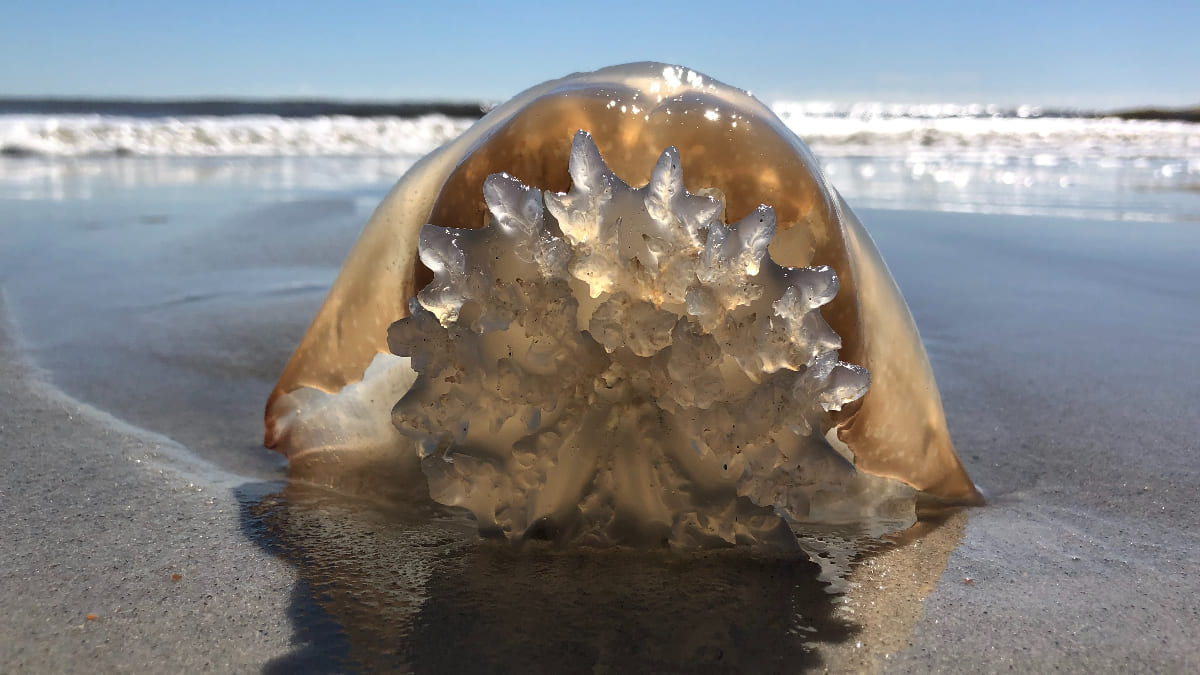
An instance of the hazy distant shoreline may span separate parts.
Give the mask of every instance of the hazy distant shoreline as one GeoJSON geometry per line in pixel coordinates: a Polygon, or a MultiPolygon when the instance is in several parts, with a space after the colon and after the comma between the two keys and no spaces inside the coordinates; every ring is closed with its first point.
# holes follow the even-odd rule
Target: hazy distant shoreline
{"type": "Polygon", "coordinates": [[[352,101],[285,99],[272,100],[232,99],[166,99],[156,100],[64,98],[16,98],[0,97],[0,114],[55,115],[85,115],[90,114],[135,117],[271,115],[285,118],[301,118],[338,115],[353,117],[389,117],[412,118],[431,115],[465,118],[480,118],[491,105],[477,102],[428,101],[384,102],[356,102],[352,101]]]}
{"type": "Polygon", "coordinates": [[[1109,114],[1111,116],[1123,119],[1159,121],[1177,121],[1195,123],[1200,123],[1200,106],[1181,109],[1152,107],[1120,110],[1109,114]]]}
{"type": "MultiPolygon", "coordinates": [[[[303,118],[325,116],[416,118],[427,115],[442,115],[461,118],[480,118],[495,102],[477,101],[352,101],[328,99],[247,99],[225,98],[199,99],[145,99],[34,97],[0,97],[0,115],[105,115],[135,117],[273,115],[284,118],[303,118]]],[[[1099,118],[1110,117],[1139,120],[1178,121],[1200,123],[1200,106],[1181,108],[1146,106],[1111,110],[1096,110],[1044,107],[1033,109],[1032,117],[1081,118],[1099,118]]],[[[1009,116],[1019,109],[1030,109],[1031,106],[961,106],[964,112],[953,116],[976,117],[1009,116]],[[965,112],[970,107],[985,111],[999,110],[1002,112],[965,112]]],[[[884,109],[935,107],[916,105],[883,105],[884,109]]],[[[829,116],[839,116],[845,113],[831,112],[829,116]]],[[[832,106],[831,111],[838,110],[841,106],[832,106]]]]}

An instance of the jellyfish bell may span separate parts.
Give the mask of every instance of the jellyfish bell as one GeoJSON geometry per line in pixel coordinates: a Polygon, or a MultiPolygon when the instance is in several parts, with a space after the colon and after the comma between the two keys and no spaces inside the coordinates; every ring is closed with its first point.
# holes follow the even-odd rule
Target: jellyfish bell
{"type": "MultiPolygon", "coordinates": [[[[681,528],[730,541],[759,538],[776,525],[771,512],[796,521],[870,512],[911,493],[958,505],[982,501],[955,453],[928,359],[911,314],[869,235],[821,173],[809,150],[770,110],[747,93],[678,66],[637,62],[539,84],[493,110],[462,136],[422,159],[401,179],[373,214],[267,402],[265,444],[288,456],[294,476],[344,490],[432,490],[435,500],[471,507],[483,527],[495,526],[511,536],[547,525],[597,537],[597,526],[616,530],[640,519],[642,534],[681,536],[681,528]],[[786,409],[780,377],[831,376],[841,363],[840,378],[869,373],[869,388],[813,415],[813,401],[800,401],[795,424],[775,420],[804,442],[773,430],[755,446],[775,448],[767,465],[738,451],[733,424],[786,409]],[[759,348],[773,350],[770,327],[788,323],[759,299],[730,300],[731,288],[742,282],[774,292],[773,309],[787,296],[807,301],[786,341],[804,343],[806,359],[748,355],[697,307],[709,301],[762,310],[739,317],[768,326],[759,348]],[[726,411],[681,424],[690,411],[713,412],[714,398],[698,393],[696,381],[670,392],[670,353],[714,356],[726,411]],[[521,321],[536,313],[549,325],[569,313],[573,343],[513,361],[496,347],[529,349],[529,335],[514,339],[514,313],[487,303],[520,304],[521,321]],[[527,392],[489,408],[465,382],[533,388],[555,382],[556,371],[586,371],[570,384],[572,395],[529,404],[527,392]],[[639,232],[595,220],[601,198],[622,202],[611,213],[674,222],[683,233],[639,232]],[[735,252],[742,280],[727,279],[707,291],[701,266],[735,252]],[[614,264],[639,281],[589,282],[585,275],[614,264]],[[496,268],[525,270],[524,276],[496,275],[504,293],[478,286],[496,268]],[[534,289],[534,269],[551,269],[536,283],[555,281],[564,294],[534,289]],[[504,236],[522,229],[531,240],[506,253],[504,236]],[[677,260],[689,260],[668,286],[655,286],[677,260]],[[614,406],[606,398],[616,389],[640,403],[614,406]],[[773,220],[773,229],[750,224],[759,217],[773,220]],[[638,481],[658,484],[652,489],[626,489],[638,481]],[[634,339],[624,334],[632,325],[646,328],[634,339]],[[607,226],[610,239],[588,240],[607,226]],[[786,481],[805,482],[799,494],[786,481]],[[538,297],[555,308],[533,306],[538,297]]],[[[807,390],[818,399],[825,379],[807,390]]]]}

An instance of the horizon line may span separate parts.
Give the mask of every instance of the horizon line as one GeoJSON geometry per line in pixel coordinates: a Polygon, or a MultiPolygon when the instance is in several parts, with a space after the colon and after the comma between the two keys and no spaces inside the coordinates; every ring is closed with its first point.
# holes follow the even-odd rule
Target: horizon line
{"type": "MultiPolygon", "coordinates": [[[[144,108],[144,111],[126,110],[124,114],[152,115],[155,108],[207,108],[224,105],[230,109],[183,114],[207,114],[215,116],[230,116],[241,114],[235,109],[240,106],[258,106],[279,108],[270,113],[285,117],[309,117],[324,114],[342,114],[358,117],[389,116],[409,117],[430,114],[443,114],[454,117],[481,117],[502,101],[462,98],[418,98],[396,99],[323,96],[260,96],[204,95],[189,97],[167,96],[134,96],[12,95],[0,94],[0,114],[104,114],[103,108],[144,108]],[[59,106],[60,110],[32,110],[33,106],[44,108],[59,106]]],[[[948,101],[934,102],[893,101],[864,99],[850,103],[840,103],[821,98],[802,99],[785,97],[763,102],[772,105],[783,103],[827,103],[839,106],[862,104],[928,106],[937,105],[982,105],[1016,109],[1023,106],[1036,107],[1043,113],[1069,113],[1081,117],[1102,117],[1111,116],[1132,119],[1174,120],[1200,122],[1200,104],[1176,106],[1148,104],[1102,108],[1044,105],[1031,103],[1011,104],[948,101]]]]}

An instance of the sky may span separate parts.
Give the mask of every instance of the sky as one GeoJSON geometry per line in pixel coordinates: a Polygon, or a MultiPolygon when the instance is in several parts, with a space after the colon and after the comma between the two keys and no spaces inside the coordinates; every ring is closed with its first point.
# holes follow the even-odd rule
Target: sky
{"type": "Polygon", "coordinates": [[[42,2],[8,2],[0,12],[0,96],[183,98],[198,97],[502,100],[533,84],[569,73],[630,61],[655,60],[682,64],[768,100],[1021,103],[1101,109],[1152,104],[1174,106],[1200,104],[1200,3],[1191,1],[989,2],[687,2],[476,2],[433,0],[424,3],[346,0],[336,3],[224,1],[201,2],[46,0],[42,2]]]}

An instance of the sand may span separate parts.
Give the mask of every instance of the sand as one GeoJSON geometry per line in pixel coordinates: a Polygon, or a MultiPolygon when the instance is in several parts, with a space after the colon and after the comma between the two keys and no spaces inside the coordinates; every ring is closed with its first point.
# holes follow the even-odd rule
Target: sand
{"type": "Polygon", "coordinates": [[[7,326],[0,330],[0,435],[4,442],[0,479],[0,541],[0,670],[7,672],[162,672],[247,670],[288,653],[293,636],[286,614],[294,578],[288,566],[248,540],[243,530],[242,506],[226,473],[179,455],[182,449],[169,439],[139,431],[47,387],[16,352],[7,326]]]}
{"type": "Polygon", "coordinates": [[[958,670],[1195,672],[1200,666],[1200,540],[1194,531],[1200,515],[1195,486],[1200,485],[1200,422],[1194,397],[1200,392],[1200,269],[1193,256],[1200,248],[1200,231],[1194,225],[1108,223],[1024,218],[876,212],[865,214],[915,314],[930,351],[956,442],[972,475],[990,497],[989,506],[972,511],[964,540],[952,555],[939,587],[929,598],[908,650],[892,659],[898,671],[932,668],[958,670]]]}
{"type": "Polygon", "coordinates": [[[431,517],[426,507],[391,510],[283,486],[280,462],[256,446],[261,406],[274,375],[314,308],[375,194],[251,194],[186,186],[176,193],[139,187],[82,203],[27,205],[9,211],[0,238],[0,282],[8,299],[0,325],[0,539],[0,672],[407,668],[416,672],[722,669],[780,673],[798,669],[916,671],[1193,672],[1200,668],[1199,418],[1194,411],[1200,388],[1200,229],[1188,224],[1142,224],[894,211],[861,211],[910,303],[928,346],[963,462],[991,500],[921,537],[865,558],[846,603],[827,597],[808,566],[761,559],[520,555],[480,544],[455,521],[431,517]],[[166,228],[141,219],[148,214],[164,217],[166,228]]]}

